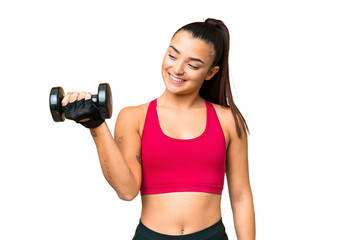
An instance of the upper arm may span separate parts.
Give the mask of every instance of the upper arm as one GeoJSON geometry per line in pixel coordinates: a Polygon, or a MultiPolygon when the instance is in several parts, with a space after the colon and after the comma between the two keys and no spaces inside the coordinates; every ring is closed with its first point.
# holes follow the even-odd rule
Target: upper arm
{"type": "Polygon", "coordinates": [[[141,116],[141,109],[138,107],[124,107],[119,113],[116,122],[114,135],[116,143],[120,150],[122,155],[126,162],[129,168],[133,174],[137,182],[138,188],[140,190],[141,182],[141,138],[139,133],[139,129],[141,116]]]}
{"type": "Polygon", "coordinates": [[[240,201],[247,198],[252,197],[250,183],[249,179],[248,160],[248,148],[247,135],[245,131],[240,126],[241,132],[241,137],[238,136],[235,126],[234,119],[232,115],[231,111],[228,112],[227,122],[228,130],[230,138],[229,144],[227,150],[226,173],[227,179],[230,198],[232,203],[240,201]]]}

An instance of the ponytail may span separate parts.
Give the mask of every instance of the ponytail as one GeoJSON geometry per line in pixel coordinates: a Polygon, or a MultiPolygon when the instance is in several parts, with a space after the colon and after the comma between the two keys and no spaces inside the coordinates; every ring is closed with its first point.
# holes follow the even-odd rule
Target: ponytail
{"type": "Polygon", "coordinates": [[[204,41],[213,45],[215,50],[215,55],[212,67],[219,66],[219,70],[210,81],[204,81],[204,82],[200,89],[199,93],[201,97],[211,102],[230,108],[234,118],[238,136],[241,137],[241,132],[240,127],[242,128],[245,134],[249,134],[249,130],[245,120],[234,102],[230,86],[228,61],[229,53],[229,48],[230,38],[228,29],[224,23],[220,20],[208,18],[205,22],[195,22],[184,26],[177,31],[174,35],[181,30],[191,33],[193,37],[204,41]]]}

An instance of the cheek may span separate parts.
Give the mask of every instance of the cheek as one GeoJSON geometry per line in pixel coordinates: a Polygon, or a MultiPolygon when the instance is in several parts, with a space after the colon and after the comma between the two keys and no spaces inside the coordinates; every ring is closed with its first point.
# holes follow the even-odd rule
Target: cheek
{"type": "Polygon", "coordinates": [[[166,78],[168,71],[170,64],[169,66],[169,62],[166,58],[166,56],[163,60],[161,68],[161,72],[164,79],[166,78]]]}
{"type": "Polygon", "coordinates": [[[197,80],[202,81],[204,80],[206,76],[206,72],[205,71],[201,71],[197,70],[198,71],[192,71],[188,74],[191,75],[192,78],[197,80]]]}
{"type": "Polygon", "coordinates": [[[171,68],[171,61],[170,63],[171,60],[165,57],[163,60],[162,67],[163,70],[165,70],[169,68],[170,66],[171,68]]]}

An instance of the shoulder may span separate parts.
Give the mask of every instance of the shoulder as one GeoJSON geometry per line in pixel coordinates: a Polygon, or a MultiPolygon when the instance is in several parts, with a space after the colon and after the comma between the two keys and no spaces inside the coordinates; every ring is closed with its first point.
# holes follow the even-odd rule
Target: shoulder
{"type": "Polygon", "coordinates": [[[141,115],[144,111],[145,113],[149,104],[149,103],[150,102],[135,106],[128,106],[121,109],[118,115],[118,119],[120,117],[126,117],[135,118],[139,115],[141,115]]]}
{"type": "Polygon", "coordinates": [[[246,136],[244,137],[239,138],[236,127],[235,118],[232,111],[231,111],[230,107],[225,107],[217,104],[211,103],[214,107],[219,120],[222,127],[225,135],[228,140],[234,140],[247,141],[247,134],[244,130],[242,124],[243,124],[240,120],[238,116],[236,118],[240,127],[240,130],[241,136],[246,136]]]}
{"type": "Polygon", "coordinates": [[[128,106],[121,109],[117,117],[115,128],[119,125],[130,127],[136,127],[137,129],[138,130],[145,118],[148,106],[149,106],[150,102],[135,106],[128,106]]]}
{"type": "Polygon", "coordinates": [[[224,134],[227,144],[227,146],[229,142],[231,137],[231,133],[236,130],[234,119],[231,109],[228,107],[223,106],[218,104],[212,103],[211,103],[214,108],[218,118],[224,134]]]}
{"type": "Polygon", "coordinates": [[[231,109],[228,107],[223,106],[218,104],[212,103],[211,103],[213,106],[218,116],[218,118],[220,118],[224,120],[224,121],[228,121],[231,120],[232,114],[231,109]]]}
{"type": "Polygon", "coordinates": [[[218,104],[211,103],[213,106],[215,110],[220,122],[225,125],[226,128],[230,127],[229,125],[233,126],[232,125],[234,124],[234,118],[231,109],[228,107],[223,106],[218,104]]]}

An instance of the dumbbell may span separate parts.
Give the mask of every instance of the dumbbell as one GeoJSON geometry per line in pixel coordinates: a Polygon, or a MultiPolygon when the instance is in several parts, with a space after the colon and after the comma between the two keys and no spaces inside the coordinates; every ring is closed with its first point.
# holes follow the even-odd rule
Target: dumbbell
{"type": "MultiPolygon", "coordinates": [[[[112,97],[110,85],[107,83],[103,83],[98,85],[98,94],[93,94],[91,97],[94,103],[99,109],[101,117],[105,119],[111,118],[112,114],[112,97]]],[[[61,102],[64,97],[64,91],[62,87],[53,87],[50,92],[49,101],[51,114],[54,121],[56,122],[65,121],[65,115],[63,111],[61,102]]]]}

